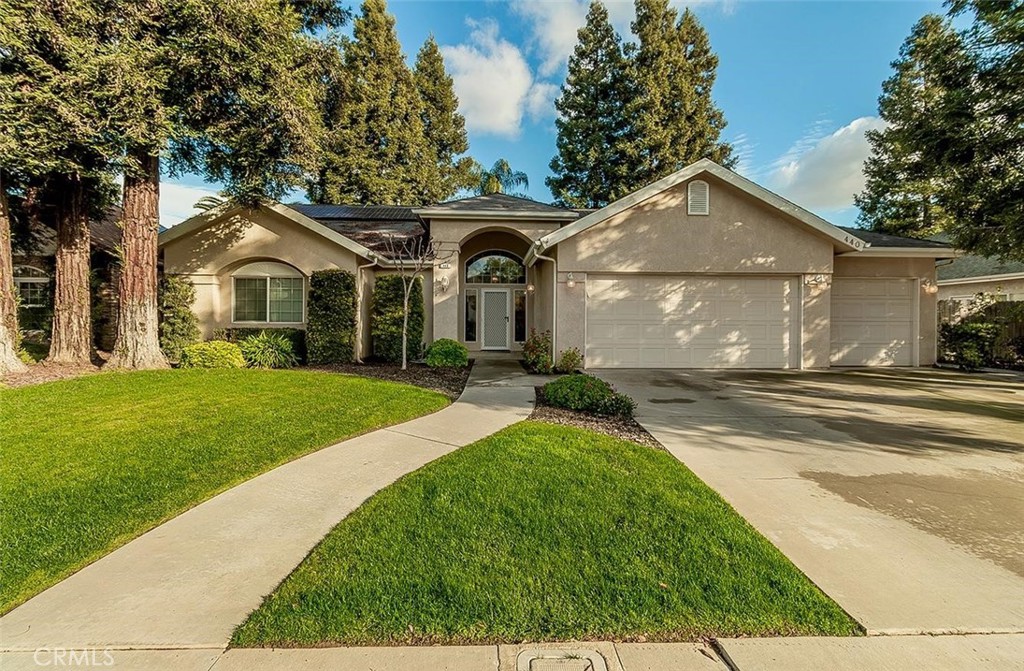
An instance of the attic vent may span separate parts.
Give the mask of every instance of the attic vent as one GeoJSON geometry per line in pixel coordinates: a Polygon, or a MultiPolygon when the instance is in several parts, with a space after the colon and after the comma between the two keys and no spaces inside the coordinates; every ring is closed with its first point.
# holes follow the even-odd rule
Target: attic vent
{"type": "Polygon", "coordinates": [[[707,182],[696,180],[688,183],[687,206],[688,215],[709,215],[709,186],[707,182]]]}

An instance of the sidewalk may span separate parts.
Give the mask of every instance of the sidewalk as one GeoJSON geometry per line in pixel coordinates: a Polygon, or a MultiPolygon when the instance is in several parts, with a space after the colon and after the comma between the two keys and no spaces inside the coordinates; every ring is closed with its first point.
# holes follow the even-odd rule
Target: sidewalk
{"type": "MultiPolygon", "coordinates": [[[[475,368],[465,391],[454,404],[434,414],[348,440],[296,460],[246,482],[203,503],[125,545],[0,618],[0,651],[34,651],[40,648],[118,648],[153,649],[225,648],[234,628],[286,577],[331,528],[378,490],[431,461],[527,417],[533,408],[533,383],[517,364],[513,369],[500,362],[481,361],[475,368]]],[[[207,659],[208,651],[193,656],[175,652],[189,658],[207,659]]],[[[0,659],[5,671],[14,656],[0,659]]]]}
{"type": "MultiPolygon", "coordinates": [[[[94,651],[91,666],[105,665],[124,671],[341,671],[621,671],[933,671],[1018,671],[1024,667],[1024,635],[1016,634],[915,636],[836,638],[725,639],[717,642],[717,649],[698,643],[616,643],[604,642],[492,646],[286,649],[126,650],[94,651]]],[[[4,654],[0,658],[0,667],[5,671],[23,671],[55,665],[52,650],[4,654]]],[[[64,653],[64,667],[87,667],[90,663],[68,663],[68,655],[64,653]]]]}

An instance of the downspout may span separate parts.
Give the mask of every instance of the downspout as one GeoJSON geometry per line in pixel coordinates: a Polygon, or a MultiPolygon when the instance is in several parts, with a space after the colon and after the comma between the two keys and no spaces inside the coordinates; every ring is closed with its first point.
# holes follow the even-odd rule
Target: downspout
{"type": "Polygon", "coordinates": [[[364,270],[379,264],[376,256],[370,256],[371,262],[363,265],[357,265],[357,271],[356,275],[357,283],[357,322],[356,329],[357,339],[355,355],[355,359],[357,363],[362,363],[362,359],[361,354],[363,342],[363,283],[362,279],[364,270]]]}
{"type": "Polygon", "coordinates": [[[551,331],[552,335],[552,360],[554,360],[558,352],[556,343],[557,333],[557,265],[555,259],[535,252],[534,257],[539,260],[550,261],[552,264],[552,327],[551,331]]]}

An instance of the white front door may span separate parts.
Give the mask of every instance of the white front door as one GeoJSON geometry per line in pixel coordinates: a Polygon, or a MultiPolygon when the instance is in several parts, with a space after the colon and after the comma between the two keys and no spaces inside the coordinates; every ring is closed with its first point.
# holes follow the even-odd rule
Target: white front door
{"type": "Polygon", "coordinates": [[[509,349],[510,302],[508,289],[482,289],[482,350],[500,350],[509,349]]]}

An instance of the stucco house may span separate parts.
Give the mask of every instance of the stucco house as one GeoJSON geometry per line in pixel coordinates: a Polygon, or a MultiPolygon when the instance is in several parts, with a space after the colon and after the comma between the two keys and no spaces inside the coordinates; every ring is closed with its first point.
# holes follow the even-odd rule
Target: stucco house
{"type": "Polygon", "coordinates": [[[1024,262],[1001,261],[997,258],[974,255],[964,255],[947,264],[939,266],[937,273],[939,290],[938,295],[939,300],[957,300],[963,302],[971,301],[978,293],[994,294],[1004,300],[1017,301],[1024,301],[1024,262]]]}
{"type": "Polygon", "coordinates": [[[947,245],[838,227],[723,167],[704,159],[597,211],[575,211],[504,195],[481,196],[423,207],[267,204],[253,211],[231,206],[200,215],[160,234],[165,273],[186,275],[197,287],[196,311],[208,337],[217,328],[305,325],[305,292],[311,271],[340,267],[357,275],[360,294],[359,352],[369,355],[368,308],[376,276],[393,271],[381,243],[389,236],[429,235],[445,251],[425,278],[426,339],[451,338],[464,342],[470,350],[518,351],[531,328],[551,331],[556,352],[575,346],[584,354],[586,367],[671,368],[823,368],[831,366],[926,365],[934,363],[936,350],[936,262],[955,256],[947,245]]]}

